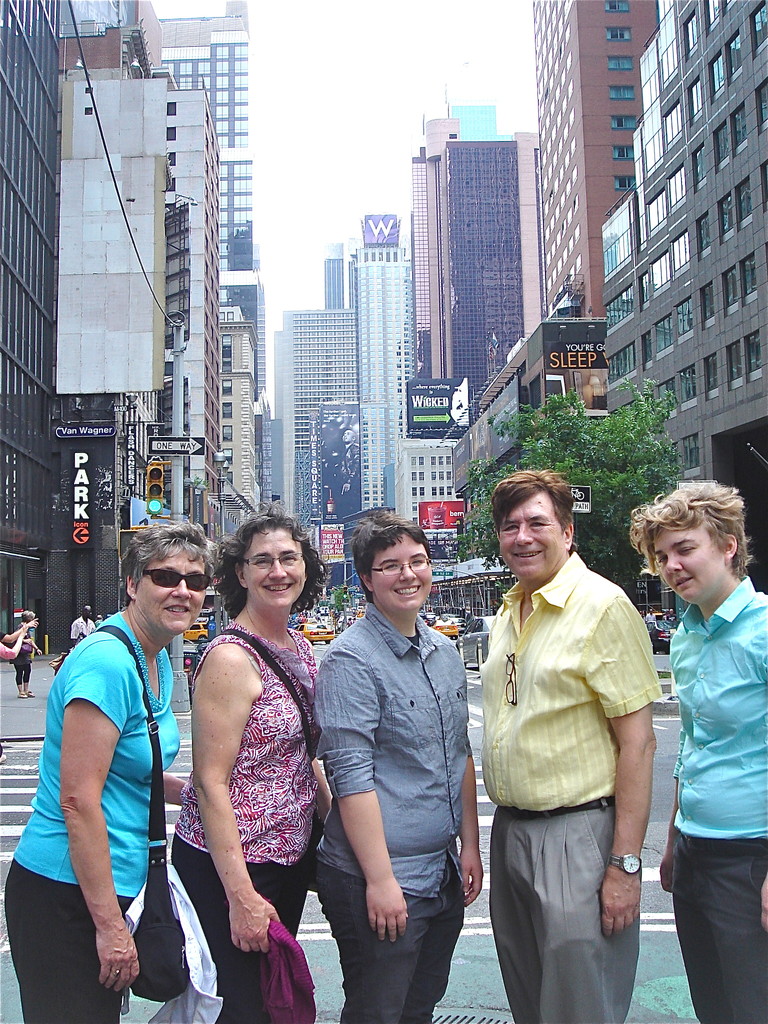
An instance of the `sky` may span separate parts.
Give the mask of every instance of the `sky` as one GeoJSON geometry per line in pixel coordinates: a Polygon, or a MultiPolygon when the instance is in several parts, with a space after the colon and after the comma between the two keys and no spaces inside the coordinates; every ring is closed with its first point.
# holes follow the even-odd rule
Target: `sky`
{"type": "MultiPolygon", "coordinates": [[[[261,246],[261,266],[266,292],[268,340],[281,327],[283,310],[322,308],[324,245],[359,237],[362,218],[368,213],[395,213],[403,219],[401,229],[410,235],[410,162],[423,143],[423,121],[447,116],[446,102],[496,104],[499,133],[537,132],[532,0],[390,0],[368,3],[363,0],[296,0],[291,4],[256,0],[250,3],[251,104],[250,123],[255,171],[254,238],[261,246]]],[[[226,4],[217,0],[153,0],[159,18],[223,15],[226,4]]]]}

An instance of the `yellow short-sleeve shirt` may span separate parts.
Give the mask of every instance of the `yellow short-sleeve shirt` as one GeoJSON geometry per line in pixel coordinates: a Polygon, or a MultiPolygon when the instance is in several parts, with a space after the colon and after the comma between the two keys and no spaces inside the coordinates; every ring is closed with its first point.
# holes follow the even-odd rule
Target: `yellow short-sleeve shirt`
{"type": "Polygon", "coordinates": [[[520,611],[523,595],[519,583],[508,592],[491,628],[488,659],[482,669],[484,724],[483,760],[484,780],[489,797],[497,804],[535,810],[572,806],[613,794],[618,747],[608,720],[637,711],[661,695],[648,632],[642,619],[621,588],[588,569],[578,555],[574,553],[551,581],[532,595],[533,610],[520,630],[520,611]],[[507,653],[515,652],[517,705],[508,704],[505,693],[508,671],[507,653]]]}

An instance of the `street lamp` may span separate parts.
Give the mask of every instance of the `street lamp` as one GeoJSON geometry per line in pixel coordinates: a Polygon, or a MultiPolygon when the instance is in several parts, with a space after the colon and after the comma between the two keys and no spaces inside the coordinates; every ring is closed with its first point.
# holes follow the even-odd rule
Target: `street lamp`
{"type": "MultiPolygon", "coordinates": [[[[224,451],[215,451],[212,457],[213,461],[217,468],[218,480],[219,524],[219,539],[223,541],[225,533],[224,484],[229,468],[229,463],[224,451]]],[[[215,599],[215,610],[216,632],[217,637],[221,632],[223,627],[222,617],[222,604],[220,595],[217,591],[215,599]]]]}

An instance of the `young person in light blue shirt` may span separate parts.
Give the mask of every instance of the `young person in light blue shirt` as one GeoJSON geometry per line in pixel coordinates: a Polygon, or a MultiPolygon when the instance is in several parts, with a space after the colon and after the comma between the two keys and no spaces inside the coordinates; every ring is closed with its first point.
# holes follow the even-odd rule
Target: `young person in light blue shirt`
{"type": "Polygon", "coordinates": [[[689,605],[672,640],[670,655],[680,703],[681,739],[675,774],[677,785],[667,847],[661,866],[661,885],[673,894],[676,923],[695,1011],[703,1024],[764,1024],[768,1019],[768,596],[756,592],[745,571],[750,560],[744,526],[744,502],[734,488],[716,484],[689,485],[632,512],[631,540],[654,571],[689,605]]]}

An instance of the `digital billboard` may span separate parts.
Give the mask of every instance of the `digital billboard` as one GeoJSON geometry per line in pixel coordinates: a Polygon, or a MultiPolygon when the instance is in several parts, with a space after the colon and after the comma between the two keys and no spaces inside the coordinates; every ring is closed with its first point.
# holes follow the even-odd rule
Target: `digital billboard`
{"type": "Polygon", "coordinates": [[[544,336],[544,356],[545,390],[547,395],[564,394],[571,390],[575,390],[588,410],[607,410],[608,368],[605,341],[605,329],[603,325],[602,330],[587,330],[585,336],[576,336],[574,331],[560,330],[556,338],[544,336]]]}
{"type": "Polygon", "coordinates": [[[359,404],[323,404],[320,408],[320,444],[322,493],[321,500],[321,519],[323,523],[340,523],[347,517],[361,510],[361,474],[359,404]]]}
{"type": "Polygon", "coordinates": [[[425,530],[434,530],[457,529],[465,514],[465,504],[463,500],[434,500],[418,502],[418,515],[420,527],[425,530]]]}
{"type": "Polygon", "coordinates": [[[453,427],[465,429],[469,427],[469,391],[467,378],[452,378],[450,379],[416,379],[407,382],[407,436],[411,438],[419,437],[432,438],[444,437],[453,427]]]}
{"type": "Polygon", "coordinates": [[[367,214],[363,222],[363,228],[364,246],[382,245],[395,246],[399,245],[399,220],[395,214],[367,214]]]}

